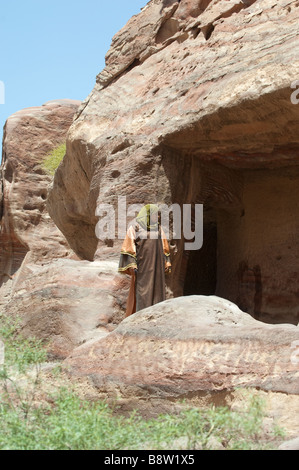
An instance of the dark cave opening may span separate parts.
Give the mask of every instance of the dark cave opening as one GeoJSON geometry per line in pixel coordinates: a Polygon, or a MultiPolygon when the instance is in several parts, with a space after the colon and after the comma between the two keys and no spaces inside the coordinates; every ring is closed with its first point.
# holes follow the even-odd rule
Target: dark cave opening
{"type": "Polygon", "coordinates": [[[216,291],[217,281],[217,226],[214,222],[209,224],[205,224],[203,228],[203,245],[201,249],[192,251],[184,252],[187,259],[186,274],[184,282],[183,296],[194,295],[214,295],[216,291]]]}

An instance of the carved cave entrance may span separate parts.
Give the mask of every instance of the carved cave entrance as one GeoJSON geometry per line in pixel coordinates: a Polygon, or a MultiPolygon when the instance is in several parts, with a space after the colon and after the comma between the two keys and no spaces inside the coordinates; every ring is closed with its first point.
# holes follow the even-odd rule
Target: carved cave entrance
{"type": "Polygon", "coordinates": [[[184,248],[184,240],[170,241],[174,246],[172,277],[169,283],[174,296],[189,295],[217,295],[233,302],[257,319],[269,323],[280,323],[284,322],[297,324],[299,320],[299,283],[299,167],[269,168],[239,168],[225,166],[218,161],[206,161],[191,155],[176,154],[173,149],[163,151],[163,171],[170,185],[168,204],[203,204],[204,208],[203,246],[201,250],[186,252],[184,248]]]}

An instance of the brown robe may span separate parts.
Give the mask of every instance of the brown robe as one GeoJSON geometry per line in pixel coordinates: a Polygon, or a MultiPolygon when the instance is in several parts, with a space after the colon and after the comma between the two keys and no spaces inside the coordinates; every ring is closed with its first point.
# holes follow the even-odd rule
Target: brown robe
{"type": "Polygon", "coordinates": [[[161,226],[155,234],[156,238],[150,238],[150,233],[143,229],[140,225],[136,224],[135,226],[131,226],[128,231],[122,247],[119,265],[119,272],[130,275],[129,268],[135,269],[134,275],[132,274],[130,290],[127,303],[126,317],[127,317],[138,311],[165,300],[165,271],[171,269],[169,246],[163,230],[161,226]]]}

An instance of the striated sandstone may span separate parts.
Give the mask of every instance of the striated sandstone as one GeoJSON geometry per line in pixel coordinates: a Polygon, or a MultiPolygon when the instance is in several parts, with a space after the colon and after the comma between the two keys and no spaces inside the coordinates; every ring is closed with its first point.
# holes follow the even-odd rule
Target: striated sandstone
{"type": "MultiPolygon", "coordinates": [[[[140,408],[149,406],[154,408],[156,402],[161,402],[170,407],[174,400],[183,399],[207,398],[211,402],[221,400],[240,388],[259,390],[272,394],[279,393],[297,397],[298,404],[299,385],[298,366],[292,346],[299,338],[299,329],[292,325],[268,325],[257,321],[227,300],[216,297],[191,296],[182,298],[171,299],[139,312],[125,320],[111,333],[103,339],[88,342],[74,350],[64,363],[74,380],[88,378],[100,396],[112,400],[118,397],[124,407],[134,406],[140,408]]],[[[294,432],[298,431],[295,425],[294,432]]]]}

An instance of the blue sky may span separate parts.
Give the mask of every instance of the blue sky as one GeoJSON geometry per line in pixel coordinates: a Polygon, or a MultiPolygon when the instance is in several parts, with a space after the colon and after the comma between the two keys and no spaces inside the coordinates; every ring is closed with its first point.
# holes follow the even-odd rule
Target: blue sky
{"type": "Polygon", "coordinates": [[[49,100],[65,98],[84,100],[94,87],[96,75],[103,69],[105,56],[110,46],[112,38],[126,23],[133,15],[139,13],[141,8],[146,5],[147,0],[116,0],[110,1],[96,0],[28,0],[14,0],[2,2],[0,12],[0,33],[1,49],[0,70],[0,137],[2,142],[2,130],[6,120],[13,113],[24,108],[41,105],[49,100]],[[1,95],[4,87],[4,105],[1,95]]]}

